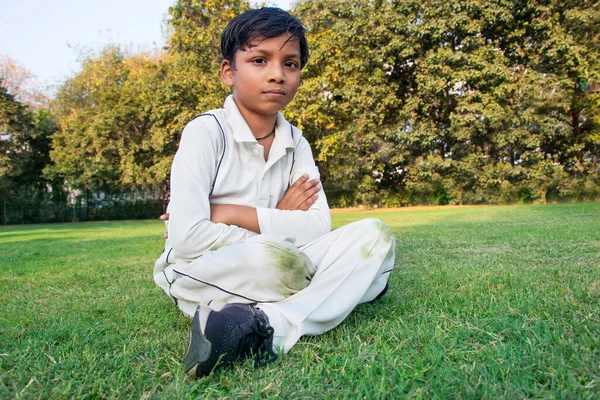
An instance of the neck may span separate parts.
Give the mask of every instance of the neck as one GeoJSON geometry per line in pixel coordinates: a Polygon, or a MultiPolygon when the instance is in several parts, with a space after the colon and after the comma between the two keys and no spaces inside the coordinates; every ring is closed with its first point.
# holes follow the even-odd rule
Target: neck
{"type": "MultiPolygon", "coordinates": [[[[276,123],[278,114],[276,113],[268,115],[259,115],[248,110],[238,105],[238,109],[252,133],[255,138],[259,138],[263,137],[271,132],[276,123]]],[[[234,99],[235,102],[235,96],[234,99]]]]}
{"type": "Polygon", "coordinates": [[[255,135],[255,139],[258,141],[264,140],[274,135],[275,134],[276,126],[274,125],[272,129],[268,134],[264,135],[265,136],[257,137],[255,135]]]}
{"type": "Polygon", "coordinates": [[[251,116],[247,116],[242,113],[242,115],[255,138],[260,138],[265,136],[269,134],[273,129],[276,123],[277,115],[270,116],[266,118],[252,118],[251,116]]]}
{"type": "Polygon", "coordinates": [[[261,123],[251,125],[247,122],[249,126],[254,137],[258,140],[265,139],[273,135],[275,130],[276,118],[271,121],[265,122],[261,121],[261,123]]]}

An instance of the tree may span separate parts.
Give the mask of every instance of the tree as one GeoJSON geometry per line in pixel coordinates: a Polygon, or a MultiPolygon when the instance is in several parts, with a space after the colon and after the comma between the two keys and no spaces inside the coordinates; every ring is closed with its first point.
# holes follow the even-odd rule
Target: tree
{"type": "Polygon", "coordinates": [[[46,177],[63,178],[69,188],[109,193],[131,188],[168,193],[170,167],[182,131],[186,124],[201,112],[221,105],[227,91],[219,78],[219,36],[226,23],[238,12],[248,7],[247,3],[230,1],[179,1],[170,8],[171,17],[168,22],[171,27],[166,51],[157,51],[152,54],[128,54],[116,46],[108,46],[99,55],[90,57],[83,63],[81,72],[63,84],[53,105],[62,130],[54,136],[52,155],[54,163],[46,169],[46,177]]]}
{"type": "Polygon", "coordinates": [[[26,159],[26,139],[34,126],[31,114],[24,106],[15,99],[14,95],[10,94],[6,88],[1,85],[2,81],[0,81],[0,179],[1,191],[6,201],[7,199],[7,194],[12,194],[17,185],[20,175],[20,171],[25,163],[26,159]]]}
{"type": "Polygon", "coordinates": [[[7,213],[7,203],[17,206],[38,204],[43,201],[51,183],[42,178],[42,170],[49,161],[49,151],[51,136],[56,129],[52,115],[46,111],[38,109],[34,114],[3,87],[0,80],[0,199],[2,203],[2,222],[6,224],[8,220],[7,213]]]}
{"type": "Polygon", "coordinates": [[[29,70],[5,55],[0,55],[0,78],[3,82],[3,85],[6,89],[8,93],[12,94],[20,103],[28,106],[32,109],[35,109],[46,106],[48,102],[48,98],[38,86],[36,78],[29,70]]]}
{"type": "Polygon", "coordinates": [[[400,196],[410,202],[501,202],[537,198],[545,201],[548,194],[577,197],[598,195],[597,125],[593,117],[597,111],[595,96],[590,89],[598,76],[598,4],[577,1],[534,3],[523,1],[441,3],[433,0],[396,2],[376,1],[340,2],[323,0],[301,3],[296,10],[308,27],[313,51],[293,116],[316,144],[319,160],[324,162],[325,178],[351,189],[365,202],[400,196]]]}
{"type": "Polygon", "coordinates": [[[585,143],[593,130],[586,116],[580,81],[594,71],[598,72],[597,52],[593,52],[593,37],[597,38],[597,5],[573,2],[530,3],[517,1],[506,3],[481,3],[476,1],[456,3],[421,2],[417,30],[421,38],[420,45],[425,51],[416,77],[420,84],[410,111],[418,123],[415,129],[416,136],[432,136],[432,148],[420,150],[421,156],[437,162],[421,164],[425,169],[413,168],[409,182],[422,186],[422,179],[433,170],[439,175],[436,180],[455,201],[462,202],[465,193],[472,193],[466,201],[513,201],[517,192],[533,192],[544,202],[549,190],[565,197],[587,189],[573,189],[573,182],[598,181],[591,165],[598,165],[594,150],[585,143]]]}
{"type": "Polygon", "coordinates": [[[96,58],[91,58],[84,63],[81,73],[67,81],[59,91],[53,106],[62,130],[54,135],[52,157],[54,164],[46,169],[46,175],[51,178],[62,177],[69,188],[110,191],[118,191],[123,187],[157,184],[152,172],[154,150],[151,143],[150,134],[156,87],[161,75],[158,61],[149,54],[127,56],[118,47],[109,46],[96,58]]]}
{"type": "Polygon", "coordinates": [[[229,90],[221,83],[219,74],[222,57],[220,51],[220,35],[227,23],[235,16],[250,8],[247,1],[227,0],[208,1],[198,0],[179,0],[169,10],[170,17],[168,21],[171,33],[166,46],[167,53],[161,60],[159,67],[164,78],[154,87],[155,95],[152,116],[151,140],[154,152],[154,162],[152,168],[156,177],[164,183],[164,193],[169,186],[169,172],[181,133],[186,124],[199,114],[208,110],[221,107],[229,90]]]}
{"type": "Polygon", "coordinates": [[[311,58],[303,74],[303,81],[296,99],[287,113],[291,119],[304,129],[306,137],[315,144],[324,179],[333,193],[337,189],[347,193],[357,192],[360,202],[368,204],[383,196],[381,190],[393,190],[402,185],[401,167],[404,163],[407,149],[399,146],[398,132],[405,123],[400,110],[412,87],[411,74],[413,69],[414,49],[409,32],[411,17],[408,13],[397,12],[390,1],[367,1],[341,2],[321,0],[300,3],[294,11],[309,29],[308,39],[311,49],[311,58]]]}
{"type": "MultiPolygon", "coordinates": [[[[302,130],[313,147],[329,197],[336,205],[425,203],[446,204],[548,200],[554,197],[580,199],[600,196],[600,52],[600,6],[596,2],[551,0],[546,2],[469,0],[465,2],[360,0],[356,1],[317,0],[300,2],[294,11],[307,27],[311,54],[297,97],[283,113],[302,130]]],[[[221,105],[229,90],[219,80],[220,51],[219,38],[228,21],[251,6],[238,0],[179,0],[169,10],[170,35],[165,50],[150,54],[129,54],[113,46],[84,62],[82,72],[63,84],[53,105],[61,131],[54,135],[52,158],[55,164],[46,168],[46,176],[66,180],[68,187],[112,192],[134,187],[167,192],[171,162],[184,126],[198,114],[221,105]]]]}

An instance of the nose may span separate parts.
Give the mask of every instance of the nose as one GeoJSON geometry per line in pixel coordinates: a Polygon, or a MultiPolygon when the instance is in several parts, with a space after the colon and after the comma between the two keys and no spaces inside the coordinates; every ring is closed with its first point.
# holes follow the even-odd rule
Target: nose
{"type": "Polygon", "coordinates": [[[269,81],[272,82],[283,83],[285,80],[285,75],[283,66],[277,63],[271,63],[269,70],[269,81]]]}

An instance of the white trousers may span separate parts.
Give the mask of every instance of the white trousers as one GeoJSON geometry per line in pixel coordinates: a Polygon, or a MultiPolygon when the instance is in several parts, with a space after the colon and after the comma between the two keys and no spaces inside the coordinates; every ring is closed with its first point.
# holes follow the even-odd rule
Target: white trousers
{"type": "Polygon", "coordinates": [[[374,300],[385,287],[395,259],[395,238],[390,229],[378,219],[365,219],[342,227],[304,246],[296,247],[293,242],[283,237],[268,235],[258,235],[247,240],[210,251],[191,263],[168,263],[173,256],[168,244],[163,254],[155,264],[154,275],[155,282],[169,294],[186,315],[192,317],[198,304],[218,309],[227,303],[254,303],[267,315],[274,330],[274,346],[286,352],[304,335],[318,335],[330,330],[342,322],[357,304],[374,300]]]}

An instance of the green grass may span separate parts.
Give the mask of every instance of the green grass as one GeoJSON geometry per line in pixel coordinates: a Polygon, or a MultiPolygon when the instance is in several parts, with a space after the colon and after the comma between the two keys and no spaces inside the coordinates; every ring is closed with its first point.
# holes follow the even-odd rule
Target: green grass
{"type": "Polygon", "coordinates": [[[397,235],[397,258],[389,293],[377,303],[360,305],[341,326],[322,336],[304,338],[275,364],[255,370],[250,360],[201,380],[187,379],[182,369],[190,323],[152,281],[152,266],[161,249],[164,225],[158,221],[94,223],[5,227],[0,229],[0,398],[402,398],[600,398],[600,203],[558,205],[407,209],[385,212],[351,212],[334,214],[335,227],[365,217],[378,217],[389,225],[397,235]]]}

